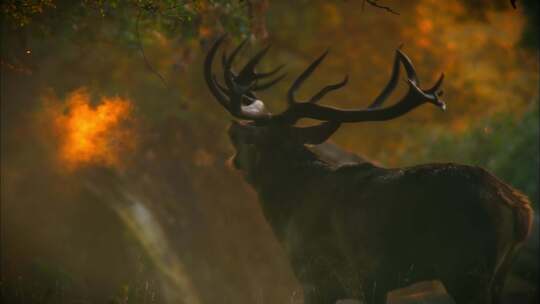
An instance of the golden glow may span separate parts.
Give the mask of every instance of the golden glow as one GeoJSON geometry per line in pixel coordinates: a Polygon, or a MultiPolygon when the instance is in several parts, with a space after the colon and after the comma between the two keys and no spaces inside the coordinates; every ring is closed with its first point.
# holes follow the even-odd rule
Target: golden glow
{"type": "Polygon", "coordinates": [[[484,19],[471,17],[462,3],[453,1],[420,0],[415,11],[413,28],[404,28],[402,32],[405,41],[415,42],[407,46],[410,53],[415,55],[414,61],[417,68],[437,64],[432,71],[443,71],[447,76],[444,86],[445,94],[443,98],[449,101],[450,113],[462,113],[452,117],[451,130],[457,132],[464,132],[475,122],[477,117],[510,110],[517,113],[526,109],[525,105],[537,95],[537,87],[529,84],[538,82],[538,64],[535,56],[519,50],[517,45],[521,37],[525,19],[513,10],[486,10],[484,19]]]}
{"type": "Polygon", "coordinates": [[[421,33],[426,34],[432,32],[433,28],[433,22],[429,19],[424,19],[420,21],[418,25],[421,33]]]}
{"type": "Polygon", "coordinates": [[[83,165],[96,164],[116,167],[122,164],[120,154],[134,147],[134,136],[126,124],[130,119],[132,111],[131,101],[118,97],[103,97],[94,108],[90,103],[90,97],[85,90],[79,89],[67,97],[67,110],[63,113],[57,113],[54,120],[57,128],[61,133],[59,154],[62,161],[68,168],[73,169],[83,165]]]}

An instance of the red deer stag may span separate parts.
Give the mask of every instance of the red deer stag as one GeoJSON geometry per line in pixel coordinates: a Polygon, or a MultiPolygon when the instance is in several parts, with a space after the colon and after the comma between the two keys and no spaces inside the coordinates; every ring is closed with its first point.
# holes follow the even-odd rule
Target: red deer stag
{"type": "Polygon", "coordinates": [[[236,168],[242,171],[246,180],[257,190],[264,215],[287,253],[293,270],[304,290],[305,304],[330,304],[342,298],[359,298],[369,303],[384,303],[388,291],[417,281],[440,279],[457,303],[499,303],[504,280],[516,250],[528,235],[531,223],[531,206],[526,197],[482,168],[455,164],[428,164],[405,168],[383,168],[367,162],[335,166],[317,155],[311,147],[322,143],[332,135],[342,123],[389,120],[401,116],[425,103],[431,103],[445,110],[445,103],[440,99],[443,74],[431,89],[422,90],[414,68],[407,55],[397,49],[389,82],[368,109],[346,110],[316,104],[325,94],[345,86],[347,77],[339,83],[325,87],[306,102],[296,102],[294,94],[326,56],[326,52],[312,63],[293,83],[287,94],[289,107],[279,115],[269,112],[253,92],[268,88],[284,77],[284,74],[264,83],[259,81],[277,74],[281,67],[265,74],[254,69],[269,48],[259,51],[237,74],[232,68],[232,63],[246,41],[242,42],[229,56],[224,52],[222,59],[224,84],[220,84],[212,71],[213,58],[226,36],[222,36],[210,49],[204,64],[205,80],[212,94],[224,108],[240,121],[232,123],[228,133],[236,151],[233,161],[236,168]],[[407,75],[408,91],[395,105],[380,108],[398,83],[401,62],[407,75]],[[308,127],[293,126],[301,117],[322,121],[319,125],[308,127]]]}

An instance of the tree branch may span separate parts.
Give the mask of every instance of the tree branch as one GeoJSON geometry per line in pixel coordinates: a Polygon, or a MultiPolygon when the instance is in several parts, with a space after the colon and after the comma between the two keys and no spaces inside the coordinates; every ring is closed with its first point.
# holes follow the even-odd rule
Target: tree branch
{"type": "Polygon", "coordinates": [[[144,50],[140,36],[139,27],[139,23],[143,10],[139,8],[139,12],[136,18],[135,27],[136,27],[135,32],[138,44],[138,47],[140,51],[147,68],[159,78],[166,88],[168,88],[168,84],[164,78],[159,72],[155,70],[148,60],[145,54],[144,50]]]}
{"type": "Polygon", "coordinates": [[[367,2],[369,4],[374,7],[382,9],[387,11],[393,14],[399,15],[399,13],[395,11],[391,8],[390,7],[381,5],[377,3],[377,0],[364,0],[363,4],[367,2]]]}

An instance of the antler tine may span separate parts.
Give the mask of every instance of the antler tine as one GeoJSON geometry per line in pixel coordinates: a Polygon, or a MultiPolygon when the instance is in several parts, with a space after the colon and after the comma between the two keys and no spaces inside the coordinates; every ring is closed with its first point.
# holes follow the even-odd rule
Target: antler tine
{"type": "Polygon", "coordinates": [[[223,50],[222,53],[221,61],[222,65],[222,69],[225,70],[227,67],[227,51],[225,50],[223,50]]]}
{"type": "Polygon", "coordinates": [[[441,96],[443,91],[441,89],[440,91],[440,86],[441,86],[445,76],[442,72],[439,78],[434,85],[430,89],[426,90],[426,92],[440,96],[441,96]]]}
{"type": "Polygon", "coordinates": [[[444,111],[446,110],[446,103],[439,98],[443,95],[443,90],[440,89],[441,86],[445,76],[442,72],[435,84],[429,89],[425,91],[426,96],[433,96],[433,103],[438,106],[444,111]]]}
{"type": "Polygon", "coordinates": [[[285,65],[283,64],[273,70],[268,72],[264,72],[258,73],[254,72],[255,75],[257,79],[261,79],[269,77],[275,74],[281,70],[285,65]]]}
{"type": "Polygon", "coordinates": [[[235,75],[233,71],[232,70],[231,61],[229,61],[226,50],[223,50],[221,61],[222,63],[223,78],[225,82],[226,85],[230,88],[234,86],[234,82],[235,75]]]}
{"type": "Polygon", "coordinates": [[[287,73],[284,73],[274,79],[266,83],[258,85],[255,85],[253,88],[254,91],[260,91],[268,88],[272,86],[286,77],[287,73]]]}
{"type": "Polygon", "coordinates": [[[227,54],[225,50],[222,57],[222,61],[225,83],[226,81],[227,86],[231,87],[235,86],[234,80],[237,78],[232,69],[232,64],[235,58],[239,52],[247,42],[247,39],[244,39],[233,51],[229,57],[227,57],[227,54]]]}
{"type": "Polygon", "coordinates": [[[229,89],[228,89],[221,84],[220,84],[215,75],[215,74],[212,75],[213,79],[213,80],[216,85],[225,95],[229,95],[231,93],[229,89]]]}
{"type": "Polygon", "coordinates": [[[219,88],[214,80],[212,70],[212,66],[213,60],[217,51],[217,50],[222,43],[226,37],[226,35],[222,35],[214,44],[209,51],[205,59],[204,64],[204,74],[205,80],[211,92],[218,101],[222,106],[229,110],[229,101],[227,97],[219,88]]]}
{"type": "Polygon", "coordinates": [[[424,90],[420,89],[420,83],[413,65],[409,58],[400,50],[398,48],[397,52],[401,62],[402,62],[407,74],[410,91],[420,95],[423,99],[440,107],[443,111],[446,110],[446,104],[438,98],[443,94],[440,88],[444,79],[444,72],[430,89],[424,90]]]}
{"type": "Polygon", "coordinates": [[[224,67],[228,68],[226,69],[231,69],[232,64],[235,58],[239,52],[241,50],[248,40],[247,38],[246,38],[236,47],[228,58],[224,57],[227,59],[224,62],[224,67]]]}
{"type": "Polygon", "coordinates": [[[231,65],[227,63],[228,59],[227,58],[227,53],[225,49],[222,54],[222,61],[221,59],[223,73],[223,77],[227,86],[231,87],[233,84],[234,74],[231,70],[231,65]]]}
{"type": "Polygon", "coordinates": [[[345,75],[344,79],[340,82],[335,84],[329,85],[326,86],[322,89],[309,100],[308,103],[315,103],[319,101],[321,99],[328,93],[335,90],[339,89],[347,84],[348,80],[348,75],[345,75]]]}
{"type": "Polygon", "coordinates": [[[417,74],[413,65],[409,58],[400,50],[398,48],[396,51],[396,55],[398,56],[404,67],[409,81],[418,87],[420,86],[420,82],[419,82],[417,74]]]}
{"type": "MultiPolygon", "coordinates": [[[[266,89],[272,86],[284,78],[288,74],[285,72],[274,79],[262,84],[258,84],[257,82],[253,88],[254,91],[258,91],[266,89]]],[[[258,80],[269,77],[275,74],[281,70],[285,65],[281,65],[269,72],[259,73],[254,73],[257,80],[258,80]]]]}
{"type": "Polygon", "coordinates": [[[258,80],[269,77],[279,72],[284,66],[283,64],[279,66],[272,71],[259,73],[255,72],[255,67],[269,50],[270,46],[267,47],[258,52],[244,67],[236,79],[240,84],[250,88],[248,90],[254,91],[258,91],[266,89],[272,86],[281,80],[286,76],[286,73],[281,74],[274,79],[262,84],[258,84],[258,80]]]}
{"type": "Polygon", "coordinates": [[[219,83],[216,77],[212,72],[212,66],[215,55],[219,47],[227,35],[223,35],[216,41],[209,51],[205,59],[204,66],[204,74],[205,80],[211,92],[221,105],[229,111],[234,116],[241,119],[246,119],[256,121],[269,121],[273,115],[267,111],[263,102],[257,99],[252,90],[254,83],[247,85],[237,83],[237,77],[232,69],[232,64],[236,56],[246,41],[245,39],[228,57],[225,51],[222,58],[223,69],[225,81],[225,86],[219,83]]]}
{"type": "Polygon", "coordinates": [[[247,83],[255,80],[256,76],[256,74],[254,71],[255,67],[260,61],[268,51],[270,49],[270,45],[263,49],[258,52],[255,56],[253,56],[239,73],[238,78],[238,82],[243,83],[247,83]]]}
{"type": "Polygon", "coordinates": [[[368,109],[374,109],[380,107],[387,99],[396,87],[398,82],[399,78],[400,71],[399,66],[400,59],[397,50],[394,57],[394,61],[391,76],[389,81],[385,87],[370,106],[368,106],[368,109]]]}
{"type": "Polygon", "coordinates": [[[234,113],[239,111],[241,99],[236,92],[238,88],[234,81],[236,76],[232,70],[232,63],[235,56],[238,52],[242,45],[242,44],[233,51],[230,57],[227,57],[227,53],[224,49],[222,56],[222,62],[223,76],[225,83],[228,89],[224,90],[226,89],[218,83],[214,77],[215,84],[229,97],[229,111],[234,113]]]}
{"type": "Polygon", "coordinates": [[[310,76],[317,67],[324,59],[328,53],[327,49],[322,55],[309,65],[303,73],[299,76],[298,77],[291,86],[289,90],[287,95],[288,99],[289,104],[295,104],[296,102],[295,97],[294,99],[294,94],[305,80],[310,76]]]}

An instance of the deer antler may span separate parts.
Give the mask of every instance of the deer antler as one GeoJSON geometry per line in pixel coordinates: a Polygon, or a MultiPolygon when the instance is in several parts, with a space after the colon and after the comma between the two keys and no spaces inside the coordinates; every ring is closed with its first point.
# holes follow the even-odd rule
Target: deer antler
{"type": "Polygon", "coordinates": [[[365,109],[348,110],[315,104],[328,93],[344,86],[348,80],[347,76],[340,82],[323,88],[306,102],[299,102],[295,99],[294,94],[325,58],[328,52],[326,51],[312,63],[305,70],[292,84],[287,95],[289,106],[283,113],[273,114],[266,110],[264,103],[256,98],[254,91],[269,88],[283,78],[285,73],[264,84],[258,84],[259,80],[272,76],[281,70],[282,66],[266,73],[255,73],[255,67],[267,52],[269,47],[258,52],[244,67],[237,76],[232,69],[232,62],[245,43],[245,40],[233,51],[229,57],[224,53],[222,62],[226,87],[220,84],[212,73],[212,64],[214,56],[226,36],[221,36],[211,48],[205,60],[205,79],[212,93],[221,104],[234,116],[241,119],[251,120],[259,124],[276,123],[295,124],[300,118],[308,118],[336,123],[389,120],[400,116],[425,103],[432,103],[444,110],[447,105],[439,98],[442,94],[441,86],[444,78],[444,73],[440,76],[434,86],[426,90],[422,90],[415,70],[409,58],[400,49],[396,50],[391,78],[386,86],[369,107],[365,109]],[[380,108],[397,85],[400,61],[403,65],[407,75],[408,91],[403,98],[393,105],[385,108],[380,108]]]}

